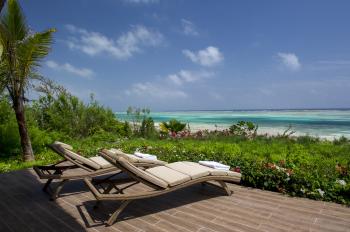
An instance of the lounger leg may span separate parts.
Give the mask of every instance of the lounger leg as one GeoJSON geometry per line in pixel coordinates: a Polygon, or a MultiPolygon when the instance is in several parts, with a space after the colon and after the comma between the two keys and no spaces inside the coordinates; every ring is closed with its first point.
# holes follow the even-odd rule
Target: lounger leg
{"type": "Polygon", "coordinates": [[[107,222],[107,225],[111,226],[116,220],[119,215],[126,207],[131,201],[132,200],[127,200],[123,201],[119,208],[111,215],[107,222]]]}
{"type": "Polygon", "coordinates": [[[42,190],[45,192],[47,192],[47,190],[53,180],[54,179],[48,179],[44,186],[42,190]]]}
{"type": "Polygon", "coordinates": [[[58,197],[59,193],[62,189],[64,184],[69,180],[66,179],[64,180],[62,180],[54,190],[51,196],[51,199],[49,199],[53,201],[56,200],[58,197]]]}
{"type": "Polygon", "coordinates": [[[220,185],[226,192],[228,196],[231,196],[233,192],[234,191],[230,190],[226,183],[223,181],[218,181],[220,180],[217,181],[220,185]]]}

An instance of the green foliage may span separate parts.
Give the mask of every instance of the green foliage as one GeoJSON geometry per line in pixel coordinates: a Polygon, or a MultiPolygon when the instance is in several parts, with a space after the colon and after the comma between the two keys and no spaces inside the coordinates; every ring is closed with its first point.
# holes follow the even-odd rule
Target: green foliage
{"type": "Polygon", "coordinates": [[[239,122],[230,126],[229,131],[234,135],[247,137],[252,138],[250,137],[255,137],[257,134],[258,126],[251,122],[245,121],[239,121],[239,122]]]}
{"type": "Polygon", "coordinates": [[[0,23],[0,46],[1,50],[0,57],[0,94],[6,89],[12,102],[12,106],[16,113],[21,136],[21,142],[24,160],[29,161],[34,159],[32,148],[28,134],[28,129],[26,124],[24,107],[26,91],[33,86],[30,83],[41,78],[37,72],[37,68],[50,51],[53,38],[53,33],[56,29],[50,29],[43,32],[35,33],[27,24],[25,17],[17,0],[7,0],[7,8],[1,16],[0,23]]]}
{"type": "Polygon", "coordinates": [[[153,138],[158,136],[158,133],[155,128],[153,119],[149,116],[150,114],[150,109],[146,108],[138,108],[129,106],[127,110],[127,115],[130,122],[131,120],[132,128],[132,134],[137,137],[140,136],[146,138],[153,138]]]}
{"type": "Polygon", "coordinates": [[[153,119],[150,117],[146,117],[148,118],[143,119],[141,124],[140,131],[140,135],[145,138],[153,138],[157,137],[157,133],[158,134],[155,128],[153,119]]]}
{"type": "Polygon", "coordinates": [[[14,154],[19,152],[20,150],[20,140],[19,136],[17,123],[12,109],[7,96],[0,96],[0,154],[14,154]]]}
{"type": "Polygon", "coordinates": [[[129,141],[122,141],[116,146],[127,152],[132,152],[138,149],[147,153],[156,154],[158,158],[169,162],[173,162],[183,160],[195,161],[204,160],[213,160],[220,161],[234,168],[238,166],[242,173],[242,184],[248,186],[285,193],[293,196],[297,196],[336,202],[344,204],[350,204],[350,197],[349,193],[350,185],[350,143],[338,145],[330,141],[321,141],[309,139],[305,144],[305,139],[300,142],[294,139],[275,137],[269,138],[261,136],[251,140],[243,139],[239,136],[237,137],[211,137],[207,139],[155,140],[141,140],[137,139],[129,141]]]}
{"type": "Polygon", "coordinates": [[[172,119],[168,122],[162,122],[160,126],[160,127],[163,131],[165,133],[169,132],[177,134],[179,132],[185,129],[186,125],[186,123],[182,123],[179,121],[175,119],[172,119]]]}
{"type": "Polygon", "coordinates": [[[49,131],[57,131],[76,138],[90,136],[100,131],[113,132],[122,136],[128,136],[129,131],[128,124],[124,124],[117,121],[114,114],[111,109],[106,108],[102,106],[92,97],[90,103],[85,104],[76,97],[62,91],[56,98],[51,95],[40,97],[40,99],[34,103],[32,109],[34,117],[38,124],[39,128],[49,131]]]}
{"type": "MultiPolygon", "coordinates": [[[[73,139],[79,139],[91,136],[106,134],[112,138],[121,137],[127,137],[131,134],[128,122],[122,123],[117,121],[114,114],[111,110],[100,105],[92,97],[89,104],[85,104],[75,97],[64,91],[60,91],[52,95],[49,94],[40,98],[31,105],[26,107],[26,115],[29,133],[34,153],[40,153],[48,151],[46,145],[51,143],[56,140],[69,141],[73,139]]],[[[5,157],[16,156],[20,154],[20,139],[15,115],[12,109],[7,96],[0,96],[0,153],[5,157]]]]}

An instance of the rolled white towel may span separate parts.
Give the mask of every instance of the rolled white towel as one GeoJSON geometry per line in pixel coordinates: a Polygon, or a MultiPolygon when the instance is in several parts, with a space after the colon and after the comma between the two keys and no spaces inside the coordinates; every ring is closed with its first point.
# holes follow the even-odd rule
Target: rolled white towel
{"type": "Polygon", "coordinates": [[[134,155],[140,158],[142,158],[152,160],[157,160],[157,156],[149,154],[147,154],[139,152],[134,152],[134,155]]]}
{"type": "Polygon", "coordinates": [[[228,171],[229,169],[230,171],[230,166],[225,165],[214,161],[199,161],[199,164],[215,169],[228,171]]]}

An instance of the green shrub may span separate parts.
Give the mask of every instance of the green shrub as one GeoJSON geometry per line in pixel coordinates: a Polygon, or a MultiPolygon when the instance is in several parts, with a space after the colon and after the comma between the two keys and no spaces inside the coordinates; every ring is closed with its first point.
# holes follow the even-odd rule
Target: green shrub
{"type": "Polygon", "coordinates": [[[128,152],[133,152],[137,149],[148,153],[155,154],[161,159],[170,162],[174,162],[184,160],[194,161],[205,160],[214,160],[222,162],[229,165],[234,168],[239,167],[242,172],[242,185],[249,186],[284,193],[294,196],[306,197],[314,199],[338,202],[344,204],[350,204],[349,186],[350,182],[350,144],[335,145],[333,142],[314,140],[309,139],[306,144],[304,139],[300,144],[297,140],[285,138],[275,138],[258,137],[252,140],[248,140],[234,137],[222,137],[220,138],[211,138],[198,140],[192,139],[170,140],[122,140],[114,145],[128,152]],[[338,184],[345,183],[345,185],[338,184]]]}
{"type": "Polygon", "coordinates": [[[55,97],[49,96],[40,97],[39,100],[34,103],[32,109],[34,117],[38,124],[39,128],[50,131],[58,131],[75,138],[80,138],[92,135],[101,130],[115,133],[121,136],[128,136],[129,131],[128,125],[117,121],[114,114],[111,109],[101,106],[92,96],[90,103],[85,104],[76,97],[64,92],[55,97]]]}
{"type": "Polygon", "coordinates": [[[179,132],[185,129],[186,125],[186,123],[182,123],[179,121],[175,119],[172,119],[168,122],[161,122],[160,127],[163,133],[167,133],[169,132],[177,134],[179,132]]]}

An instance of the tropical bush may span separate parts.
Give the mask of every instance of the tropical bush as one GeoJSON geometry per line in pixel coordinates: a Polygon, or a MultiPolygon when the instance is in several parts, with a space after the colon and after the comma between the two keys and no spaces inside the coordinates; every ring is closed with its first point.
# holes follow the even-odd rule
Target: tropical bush
{"type": "MultiPolygon", "coordinates": [[[[47,150],[46,146],[56,140],[70,141],[71,140],[84,138],[91,136],[104,134],[110,136],[114,139],[118,137],[128,137],[130,134],[130,128],[128,123],[123,123],[118,121],[111,109],[101,106],[93,97],[87,105],[76,97],[66,92],[60,92],[59,94],[42,96],[31,104],[26,106],[26,115],[29,134],[33,150],[36,154],[47,150]]],[[[20,146],[20,138],[16,119],[7,96],[4,95],[0,97],[0,154],[7,157],[19,155],[21,151],[20,146]]]]}
{"type": "Polygon", "coordinates": [[[91,101],[87,104],[85,104],[76,97],[66,92],[62,92],[56,97],[49,95],[40,97],[38,101],[35,101],[31,108],[34,118],[37,123],[39,128],[50,131],[58,131],[75,138],[84,137],[92,135],[99,131],[112,132],[122,136],[128,136],[129,130],[125,124],[117,121],[115,116],[112,110],[101,105],[91,95],[91,101]]]}
{"type": "Polygon", "coordinates": [[[252,140],[235,136],[233,137],[220,137],[207,139],[203,139],[153,140],[142,140],[120,141],[116,146],[128,152],[132,152],[138,149],[145,152],[155,154],[161,159],[169,162],[173,162],[181,160],[197,161],[202,160],[213,160],[220,161],[231,166],[235,171],[241,171],[242,175],[242,184],[244,185],[288,194],[292,196],[297,196],[328,201],[332,201],[344,204],[350,204],[350,142],[339,145],[329,141],[314,141],[310,140],[301,142],[296,139],[260,136],[252,140]]]}
{"type": "Polygon", "coordinates": [[[231,134],[241,136],[247,137],[251,138],[256,136],[257,134],[258,126],[251,122],[247,121],[239,121],[239,122],[230,126],[229,130],[231,134]]]}
{"type": "Polygon", "coordinates": [[[186,125],[185,123],[181,123],[181,122],[175,119],[172,119],[168,122],[161,122],[160,125],[160,129],[162,133],[167,134],[170,132],[171,134],[175,135],[181,131],[183,131],[185,129],[186,125]]]}

